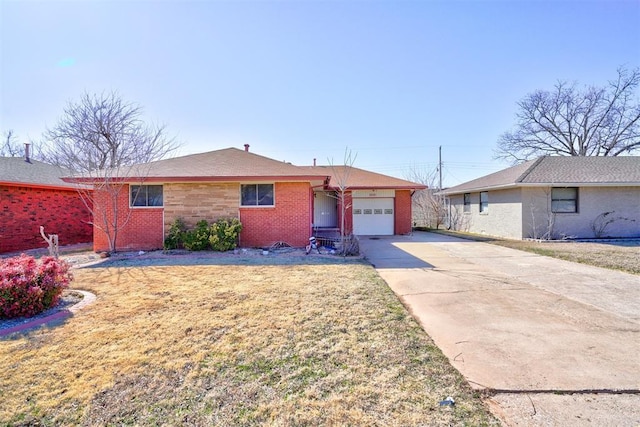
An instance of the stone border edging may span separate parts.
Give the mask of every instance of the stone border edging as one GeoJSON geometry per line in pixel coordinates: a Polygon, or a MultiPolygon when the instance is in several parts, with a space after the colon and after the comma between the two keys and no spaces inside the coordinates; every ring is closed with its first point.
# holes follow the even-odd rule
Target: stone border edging
{"type": "Polygon", "coordinates": [[[96,300],[96,296],[92,293],[80,290],[74,290],[72,291],[80,293],[84,296],[82,300],[67,309],[61,310],[49,316],[37,319],[9,328],[0,331],[0,338],[17,332],[21,332],[53,321],[60,320],[70,317],[81,309],[92,303],[96,300]]]}

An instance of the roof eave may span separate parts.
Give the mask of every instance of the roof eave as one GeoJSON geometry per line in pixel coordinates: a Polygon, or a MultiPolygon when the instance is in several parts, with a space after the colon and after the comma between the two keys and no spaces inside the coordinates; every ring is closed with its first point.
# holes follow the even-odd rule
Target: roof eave
{"type": "MultiPolygon", "coordinates": [[[[166,183],[189,182],[235,182],[276,181],[297,182],[324,181],[327,177],[324,175],[256,175],[254,176],[160,176],[138,177],[133,176],[127,177],[107,177],[109,180],[121,182],[145,182],[166,183]]],[[[66,182],[81,183],[93,183],[105,181],[105,177],[66,177],[62,179],[66,182]]]]}
{"type": "Polygon", "coordinates": [[[640,182],[542,182],[538,183],[521,183],[520,185],[524,187],[542,187],[540,186],[549,187],[631,187],[640,186],[640,182]]]}
{"type": "Polygon", "coordinates": [[[522,186],[522,184],[511,183],[507,184],[501,184],[490,186],[484,186],[464,188],[457,190],[444,190],[437,193],[437,194],[442,195],[452,195],[468,193],[477,192],[496,190],[516,188],[517,187],[522,186]]]}
{"type": "Polygon", "coordinates": [[[34,183],[24,182],[18,182],[0,181],[0,186],[21,187],[25,187],[45,189],[59,190],[70,191],[76,191],[77,187],[73,186],[69,186],[59,185],[34,183]]]}
{"type": "Polygon", "coordinates": [[[491,191],[524,187],[530,188],[535,187],[631,187],[640,186],[640,182],[608,182],[604,183],[566,182],[540,182],[538,183],[514,183],[506,185],[487,186],[468,188],[452,191],[444,190],[436,194],[442,195],[455,195],[459,194],[480,192],[487,191],[491,191]]]}
{"type": "MultiPolygon", "coordinates": [[[[428,187],[424,185],[420,186],[416,185],[412,186],[391,186],[387,185],[377,186],[368,185],[366,186],[348,186],[344,189],[348,191],[355,190],[365,190],[372,189],[389,190],[393,189],[398,190],[418,190],[427,189],[428,187]]],[[[336,191],[340,190],[340,188],[335,186],[330,186],[330,185],[326,187],[331,190],[336,191]]]]}

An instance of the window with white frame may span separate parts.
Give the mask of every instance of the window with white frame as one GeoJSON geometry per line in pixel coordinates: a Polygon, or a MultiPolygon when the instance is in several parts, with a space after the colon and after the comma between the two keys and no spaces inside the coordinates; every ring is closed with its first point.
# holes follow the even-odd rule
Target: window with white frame
{"type": "Polygon", "coordinates": [[[470,213],[471,211],[471,194],[469,193],[464,193],[463,198],[463,212],[466,213],[470,213]]]}
{"type": "Polygon", "coordinates": [[[489,205],[489,201],[488,192],[484,191],[485,192],[480,192],[479,208],[480,212],[485,213],[483,212],[488,212],[489,205]]]}
{"type": "Polygon", "coordinates": [[[274,206],[274,184],[241,184],[241,206],[274,206]]]}
{"type": "Polygon", "coordinates": [[[130,185],[130,207],[163,207],[163,185],[130,185]]]}
{"type": "Polygon", "coordinates": [[[556,187],[551,189],[551,209],[553,213],[578,213],[578,188],[574,187],[556,187]]]}

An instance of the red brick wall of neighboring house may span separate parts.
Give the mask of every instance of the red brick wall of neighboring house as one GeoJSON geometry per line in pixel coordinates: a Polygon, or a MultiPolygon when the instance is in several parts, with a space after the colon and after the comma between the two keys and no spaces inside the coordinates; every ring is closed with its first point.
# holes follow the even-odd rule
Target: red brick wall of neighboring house
{"type": "Polygon", "coordinates": [[[395,220],[394,233],[397,235],[410,233],[412,229],[412,203],[410,190],[395,190],[395,220]]]}
{"type": "Polygon", "coordinates": [[[90,212],[86,207],[75,189],[68,190],[22,186],[0,186],[0,253],[12,252],[40,248],[46,248],[47,244],[41,236],[39,227],[44,226],[45,234],[59,234],[59,245],[65,245],[92,242],[92,227],[89,223],[91,219],[90,212]]]}
{"type": "Polygon", "coordinates": [[[164,240],[163,231],[163,207],[147,207],[129,208],[129,185],[124,185],[118,190],[114,186],[108,191],[96,190],[94,198],[94,251],[108,251],[110,247],[107,235],[100,227],[104,228],[106,222],[102,217],[106,214],[107,218],[112,219],[114,212],[112,200],[117,200],[117,209],[119,225],[116,240],[116,251],[162,249],[164,240]]]}
{"type": "Polygon", "coordinates": [[[240,218],[243,228],[240,237],[240,247],[266,247],[281,241],[295,247],[301,247],[306,245],[310,236],[312,218],[311,203],[310,199],[311,195],[309,183],[283,183],[277,182],[275,186],[275,207],[240,207],[240,218]]]}
{"type": "MultiPolygon", "coordinates": [[[[346,207],[345,212],[345,222],[344,226],[346,235],[350,235],[353,231],[353,220],[352,205],[353,201],[352,198],[352,194],[349,190],[349,192],[345,192],[344,199],[344,203],[346,207]]],[[[337,211],[337,221],[338,219],[337,227],[340,228],[342,227],[342,202],[339,190],[338,192],[337,211]]]]}

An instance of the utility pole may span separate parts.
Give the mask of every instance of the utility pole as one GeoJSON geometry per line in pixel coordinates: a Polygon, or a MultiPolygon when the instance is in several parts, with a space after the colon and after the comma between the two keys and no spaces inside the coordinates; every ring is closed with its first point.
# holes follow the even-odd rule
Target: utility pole
{"type": "Polygon", "coordinates": [[[439,186],[438,190],[441,191],[442,189],[442,158],[441,154],[442,148],[443,147],[439,146],[439,162],[438,166],[439,176],[439,186]]]}

